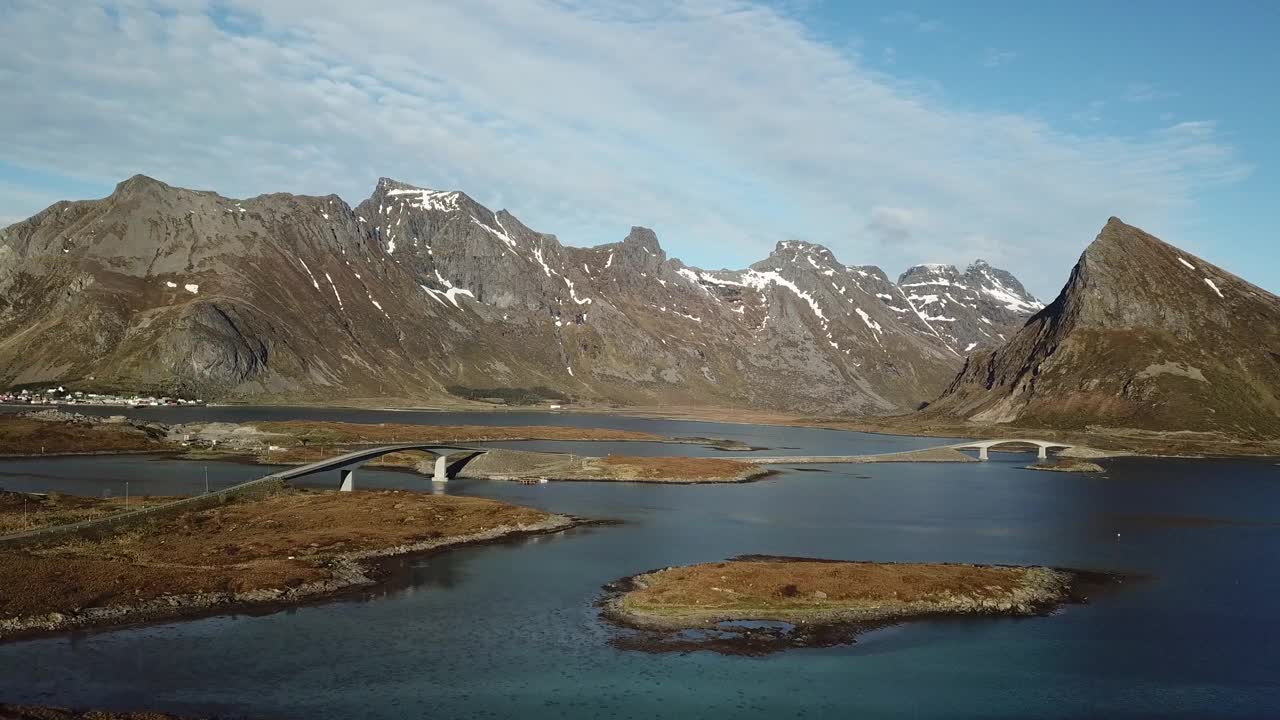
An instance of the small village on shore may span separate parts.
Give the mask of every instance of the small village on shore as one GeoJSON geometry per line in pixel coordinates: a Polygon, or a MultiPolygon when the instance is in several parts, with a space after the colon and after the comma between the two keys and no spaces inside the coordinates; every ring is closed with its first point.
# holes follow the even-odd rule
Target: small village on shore
{"type": "Polygon", "coordinates": [[[205,404],[203,400],[166,396],[157,396],[134,393],[123,395],[77,391],[70,391],[61,386],[44,389],[11,389],[0,392],[0,404],[33,405],[74,405],[120,407],[200,406],[205,404]]]}

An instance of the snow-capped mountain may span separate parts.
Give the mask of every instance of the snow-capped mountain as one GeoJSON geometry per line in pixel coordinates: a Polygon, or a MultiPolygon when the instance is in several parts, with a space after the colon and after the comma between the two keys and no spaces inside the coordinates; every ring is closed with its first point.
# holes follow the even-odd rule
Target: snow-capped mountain
{"type": "Polygon", "coordinates": [[[652,231],[637,227],[621,242],[587,248],[563,247],[555,236],[534,231],[505,210],[493,212],[460,191],[435,191],[383,178],[370,197],[353,208],[338,198],[269,194],[241,201],[134,176],[102,200],[62,202],[0,232],[0,384],[55,383],[88,389],[149,389],[209,397],[305,400],[378,397],[423,404],[453,397],[566,396],[603,403],[751,406],[807,412],[901,413],[935,397],[959,368],[967,351],[1027,318],[1034,302],[1009,275],[979,263],[948,286],[893,284],[878,267],[842,265],[821,245],[783,241],[767,259],[741,271],[697,269],[667,257],[652,231]],[[937,320],[965,310],[976,324],[937,320]]]}
{"type": "Polygon", "coordinates": [[[1045,306],[1026,291],[1018,280],[1008,273],[980,259],[971,263],[963,274],[951,265],[931,264],[912,267],[899,277],[898,287],[903,300],[898,310],[901,315],[914,314],[951,347],[966,355],[976,349],[1000,345],[1031,316],[1045,306]]]}

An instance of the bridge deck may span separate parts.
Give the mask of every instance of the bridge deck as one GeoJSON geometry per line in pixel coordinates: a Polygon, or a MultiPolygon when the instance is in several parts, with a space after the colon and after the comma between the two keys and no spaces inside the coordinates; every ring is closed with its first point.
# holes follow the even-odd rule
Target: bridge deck
{"type": "Polygon", "coordinates": [[[306,465],[288,469],[273,475],[282,480],[293,479],[320,472],[340,469],[348,466],[365,462],[372,459],[397,452],[414,451],[426,452],[434,455],[451,454],[459,452],[471,452],[482,453],[488,450],[484,448],[430,443],[406,443],[394,445],[366,448],[306,465]]]}
{"type": "Polygon", "coordinates": [[[890,453],[836,456],[717,456],[726,459],[763,465],[784,464],[847,464],[901,462],[975,462],[972,456],[964,454],[961,450],[980,450],[979,460],[986,460],[986,451],[998,445],[1028,445],[1038,449],[1041,453],[1050,448],[1068,449],[1075,446],[1056,442],[1026,439],[1003,439],[956,443],[890,453]]]}

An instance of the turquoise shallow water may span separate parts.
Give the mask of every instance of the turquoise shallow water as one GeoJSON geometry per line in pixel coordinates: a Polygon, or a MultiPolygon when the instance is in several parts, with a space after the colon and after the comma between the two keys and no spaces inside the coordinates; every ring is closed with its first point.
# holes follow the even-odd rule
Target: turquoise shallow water
{"type": "MultiPolygon", "coordinates": [[[[871,465],[802,472],[791,469],[761,483],[727,486],[661,486],[560,482],[537,486],[471,481],[451,482],[448,492],[491,497],[585,516],[618,519],[623,523],[407,561],[395,583],[361,595],[262,616],[238,615],[0,644],[0,699],[15,701],[277,717],[849,717],[1136,718],[1273,717],[1280,706],[1280,629],[1273,600],[1280,591],[1280,469],[1265,461],[1112,460],[1106,477],[1025,472],[1026,457],[1004,456],[982,465],[871,465]],[[749,658],[697,653],[655,655],[617,650],[607,643],[615,631],[600,621],[593,606],[603,582],[666,565],[722,559],[743,552],[876,560],[1032,563],[1142,573],[1150,578],[1047,618],[924,622],[869,633],[852,646],[749,658]]],[[[93,490],[93,482],[147,483],[157,492],[203,487],[203,464],[133,458],[0,461],[0,487],[93,490]]],[[[872,452],[921,440],[697,423],[697,434],[722,436],[721,428],[808,452],[872,452]]],[[[361,472],[363,486],[424,486],[423,479],[403,473],[361,472]]],[[[218,483],[261,474],[260,468],[214,463],[218,483]]]]}

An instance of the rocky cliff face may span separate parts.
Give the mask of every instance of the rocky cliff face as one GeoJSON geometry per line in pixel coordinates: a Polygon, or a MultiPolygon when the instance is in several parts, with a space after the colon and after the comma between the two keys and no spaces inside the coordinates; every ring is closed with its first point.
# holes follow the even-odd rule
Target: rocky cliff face
{"type": "MultiPolygon", "coordinates": [[[[702,271],[667,257],[652,231],[637,227],[621,242],[589,248],[563,247],[554,236],[534,231],[506,211],[492,212],[461,192],[429,190],[383,178],[369,199],[352,208],[338,198],[273,194],[242,200],[177,188],[137,175],[103,200],[60,203],[0,232],[0,384],[56,383],[92,389],[144,389],[205,397],[314,400],[380,397],[429,402],[457,394],[483,397],[488,389],[551,391],[598,402],[734,405],[816,412],[888,413],[908,410],[933,397],[953,376],[975,335],[935,320],[876,267],[844,267],[821,245],[781,242],[769,258],[743,271],[702,271]]],[[[1015,318],[978,307],[996,327],[1015,318]]],[[[1001,280],[1025,298],[1015,280],[1001,280]]]]}
{"type": "Polygon", "coordinates": [[[974,355],[938,402],[926,414],[959,416],[976,422],[1077,429],[1117,427],[1164,431],[1204,431],[1239,437],[1275,437],[1280,434],[1280,298],[1113,217],[1083,254],[1060,295],[999,348],[974,355]]]}

